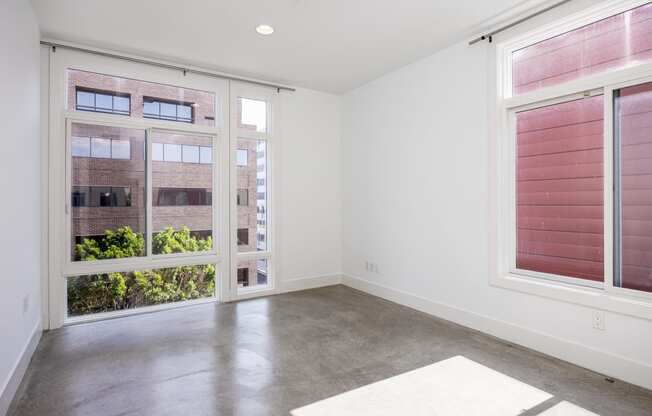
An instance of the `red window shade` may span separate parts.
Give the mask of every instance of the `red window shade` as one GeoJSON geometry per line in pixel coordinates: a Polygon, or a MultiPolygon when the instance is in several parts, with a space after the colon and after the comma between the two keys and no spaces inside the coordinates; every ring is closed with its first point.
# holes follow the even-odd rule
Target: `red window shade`
{"type": "Polygon", "coordinates": [[[608,18],[524,48],[513,53],[512,62],[513,94],[519,94],[547,86],[554,85],[583,76],[629,65],[638,62],[652,59],[652,3],[608,18]]]}
{"type": "Polygon", "coordinates": [[[603,96],[596,96],[588,98],[517,113],[517,242],[516,264],[517,268],[602,282],[604,276],[603,263],[603,96]]]}
{"type": "Polygon", "coordinates": [[[620,237],[621,257],[620,255],[621,277],[620,286],[627,288],[652,292],[652,83],[622,89],[615,101],[617,146],[619,143],[620,169],[614,175],[620,191],[620,237]]]}

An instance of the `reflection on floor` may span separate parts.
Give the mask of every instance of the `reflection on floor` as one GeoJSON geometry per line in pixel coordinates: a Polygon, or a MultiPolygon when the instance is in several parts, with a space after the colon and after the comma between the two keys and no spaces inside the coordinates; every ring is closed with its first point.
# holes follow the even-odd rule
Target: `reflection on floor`
{"type": "Polygon", "coordinates": [[[476,363],[552,396],[558,407],[532,407],[525,416],[548,410],[548,416],[573,404],[601,416],[651,415],[652,392],[621,382],[609,383],[600,375],[534,352],[513,346],[493,338],[342,286],[333,286],[229,304],[206,305],[64,328],[44,334],[12,409],[10,416],[208,415],[287,416],[290,411],[351,390],[460,355],[476,363]]]}
{"type": "Polygon", "coordinates": [[[556,402],[550,394],[463,357],[458,356],[380,381],[292,411],[292,416],[393,416],[397,415],[426,416],[434,415],[443,416],[463,415],[468,416],[513,416],[533,414],[544,415],[585,416],[599,416],[567,402],[556,402]]]}

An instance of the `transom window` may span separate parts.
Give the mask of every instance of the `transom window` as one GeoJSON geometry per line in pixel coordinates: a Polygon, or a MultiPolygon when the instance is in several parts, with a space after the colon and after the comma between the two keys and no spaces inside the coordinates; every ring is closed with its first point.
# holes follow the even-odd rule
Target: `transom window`
{"type": "Polygon", "coordinates": [[[130,115],[131,101],[130,94],[107,91],[103,91],[88,89],[77,87],[76,92],[76,110],[126,115],[130,115]]]}
{"type": "Polygon", "coordinates": [[[571,17],[566,24],[544,28],[527,36],[498,45],[498,65],[506,83],[501,87],[500,124],[496,145],[501,177],[498,181],[499,204],[498,239],[499,243],[498,284],[513,285],[501,279],[508,275],[603,289],[608,292],[652,299],[652,257],[649,243],[652,239],[652,57],[652,4],[641,3],[632,9],[631,2],[620,2],[621,10],[596,7],[593,23],[586,24],[585,14],[573,28],[574,21],[571,17]],[[561,33],[555,33],[557,27],[564,27],[561,33]]]}

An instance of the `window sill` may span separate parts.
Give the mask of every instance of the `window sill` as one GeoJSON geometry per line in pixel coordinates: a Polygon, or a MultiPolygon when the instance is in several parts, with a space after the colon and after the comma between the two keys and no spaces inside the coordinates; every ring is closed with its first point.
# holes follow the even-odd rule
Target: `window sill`
{"type": "Polygon", "coordinates": [[[596,288],[577,286],[511,273],[493,275],[489,283],[493,286],[569,303],[649,320],[652,320],[652,302],[648,300],[646,294],[642,296],[630,295],[628,290],[616,288],[613,293],[601,288],[596,288]]]}

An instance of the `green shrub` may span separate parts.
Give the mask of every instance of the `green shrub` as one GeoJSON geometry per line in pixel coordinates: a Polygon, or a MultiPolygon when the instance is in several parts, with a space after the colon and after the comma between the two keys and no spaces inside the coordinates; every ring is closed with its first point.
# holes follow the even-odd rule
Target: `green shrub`
{"type": "MultiPolygon", "coordinates": [[[[81,276],[68,279],[68,312],[70,316],[126,309],[213,296],[215,287],[215,267],[211,265],[198,265],[166,268],[164,269],[100,274],[81,276]]],[[[76,255],[83,261],[141,256],[146,252],[143,235],[133,232],[130,227],[123,227],[114,231],[108,230],[100,241],[84,239],[82,243],[76,245],[76,255]]],[[[191,235],[190,229],[185,228],[175,231],[170,227],[154,236],[152,243],[154,253],[167,254],[209,250],[212,246],[211,238],[202,239],[191,235]]]]}

